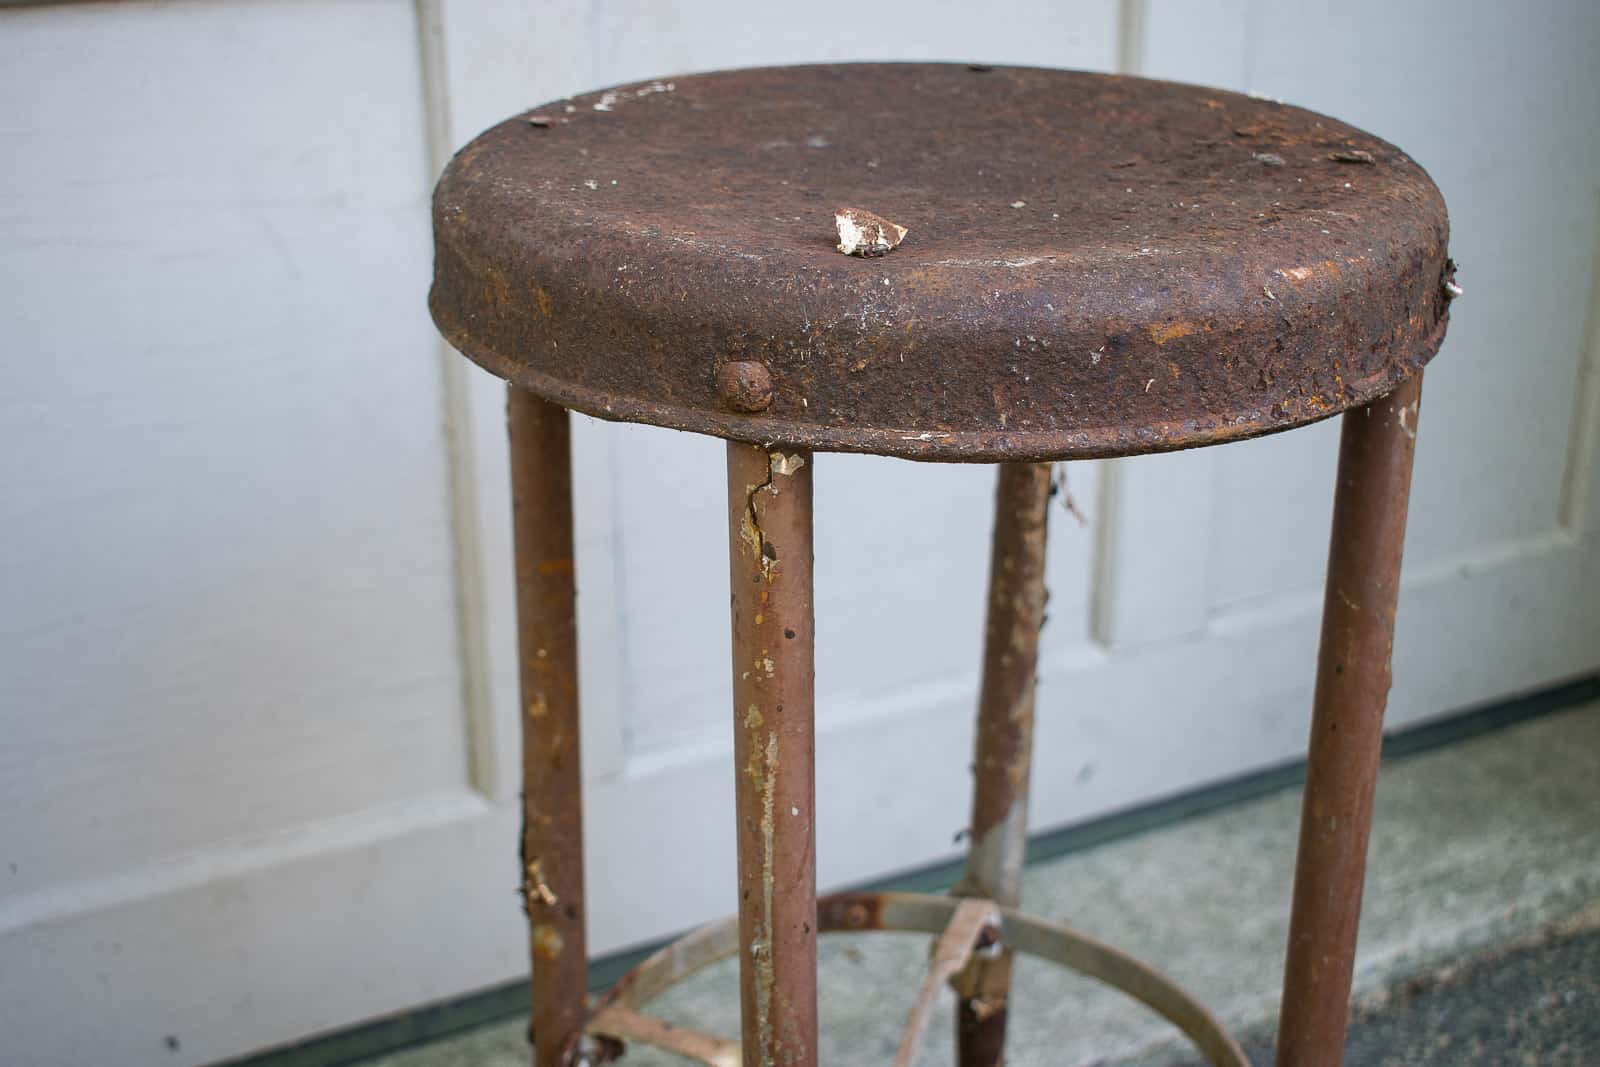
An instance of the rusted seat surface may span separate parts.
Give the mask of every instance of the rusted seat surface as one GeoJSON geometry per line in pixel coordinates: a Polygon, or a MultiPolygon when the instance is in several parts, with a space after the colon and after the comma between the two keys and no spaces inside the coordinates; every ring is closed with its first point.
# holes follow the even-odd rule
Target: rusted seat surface
{"type": "Polygon", "coordinates": [[[768,68],[643,83],[548,104],[490,129],[457,155],[436,190],[433,316],[453,345],[490,371],[582,412],[766,443],[943,460],[1013,460],[1105,456],[1193,446],[1269,432],[1320,419],[1383,394],[1432,357],[1447,325],[1445,205],[1424,170],[1393,145],[1323,115],[1232,93],[1134,78],[1038,69],[898,64],[768,68]],[[868,209],[910,230],[900,247],[876,259],[838,252],[835,209],[868,209]]]}

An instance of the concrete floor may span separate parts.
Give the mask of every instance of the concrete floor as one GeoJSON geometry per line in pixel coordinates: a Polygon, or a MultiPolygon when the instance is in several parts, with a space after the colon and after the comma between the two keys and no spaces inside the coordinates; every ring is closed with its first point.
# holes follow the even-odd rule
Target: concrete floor
{"type": "MultiPolygon", "coordinates": [[[[1413,976],[1358,1002],[1348,1037],[1346,1062],[1367,1067],[1455,1067],[1464,1063],[1503,1067],[1586,1067],[1600,1060],[1600,908],[1599,903],[1535,935],[1413,976]]],[[[1272,1067],[1273,1037],[1267,1031],[1244,1043],[1254,1067],[1272,1067]]],[[[1186,1056],[1180,1067],[1199,1067],[1199,1060],[1186,1056]]]]}
{"type": "MultiPolygon", "coordinates": [[[[1595,901],[1600,901],[1600,701],[1387,765],[1380,780],[1356,980],[1362,1004],[1347,1063],[1600,1063],[1600,939],[1595,901]],[[1534,1042],[1556,1019],[1592,1021],[1560,1030],[1561,1048],[1545,1059],[1534,1042]],[[1443,1058],[1404,1052],[1415,1039],[1443,1058]]],[[[1265,1063],[1279,988],[1300,797],[1287,791],[1032,867],[1027,874],[1024,907],[1131,952],[1176,978],[1252,1045],[1252,1056],[1265,1063]]],[[[1082,979],[1024,960],[1011,1012],[1010,1067],[1173,1063],[1189,1056],[1175,1032],[1140,1006],[1082,979]]],[[[833,1067],[889,1063],[927,955],[927,938],[879,934],[824,939],[821,1062],[833,1067]]],[[[368,1067],[519,1067],[527,1063],[523,1019],[375,1060],[368,1067]]],[[[737,1033],[738,997],[731,963],[704,972],[651,1006],[667,1019],[724,1034],[737,1033]]],[[[949,1003],[945,1003],[919,1063],[949,1064],[949,1003]]],[[[638,1048],[624,1060],[635,1067],[668,1067],[684,1061],[638,1048]]]]}

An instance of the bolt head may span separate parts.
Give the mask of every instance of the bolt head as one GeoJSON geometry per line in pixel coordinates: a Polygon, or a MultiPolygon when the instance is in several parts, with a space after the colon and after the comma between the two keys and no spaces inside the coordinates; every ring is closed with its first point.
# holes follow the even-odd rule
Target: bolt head
{"type": "Polygon", "coordinates": [[[766,410],[773,400],[773,385],[770,370],[763,364],[756,361],[731,361],[718,366],[716,377],[718,391],[724,403],[732,410],[745,413],[756,413],[766,410]]]}

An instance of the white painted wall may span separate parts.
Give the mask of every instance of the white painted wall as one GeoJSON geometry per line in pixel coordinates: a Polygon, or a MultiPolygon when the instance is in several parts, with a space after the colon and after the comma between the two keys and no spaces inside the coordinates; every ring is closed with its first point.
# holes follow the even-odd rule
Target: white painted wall
{"type": "MultiPolygon", "coordinates": [[[[0,9],[0,666],[0,1060],[8,1064],[199,1064],[515,978],[525,968],[515,888],[516,728],[502,391],[437,343],[422,304],[430,268],[426,192],[448,151],[506,113],[574,91],[663,73],[805,59],[947,58],[1130,70],[1265,92],[1338,114],[1402,144],[1431,170],[1451,205],[1465,296],[1425,397],[1391,721],[1404,723],[1600,668],[1600,317],[1596,317],[1600,13],[1582,0],[1541,4],[1537,18],[1492,3],[1319,5],[1241,0],[754,5],[712,0],[517,3],[470,0],[150,0],[0,9]]],[[[1089,527],[1055,514],[1034,820],[1061,825],[1292,757],[1303,747],[1336,435],[1332,424],[1261,442],[1069,470],[1089,527]]],[[[578,420],[579,548],[594,948],[604,953],[733,908],[721,447],[701,438],[578,420]]],[[[964,815],[992,473],[832,455],[817,464],[821,882],[834,886],[948,856],[964,815]]]]}

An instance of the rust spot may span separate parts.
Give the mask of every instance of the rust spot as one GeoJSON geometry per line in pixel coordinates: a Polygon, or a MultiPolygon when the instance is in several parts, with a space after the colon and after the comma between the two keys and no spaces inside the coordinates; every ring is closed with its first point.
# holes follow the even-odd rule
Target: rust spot
{"type": "Polygon", "coordinates": [[[1156,345],[1164,345],[1170,341],[1188,336],[1202,329],[1201,325],[1191,322],[1175,321],[1168,323],[1150,326],[1148,332],[1151,339],[1156,345]]]}
{"type": "Polygon", "coordinates": [[[564,940],[560,932],[552,926],[545,924],[539,924],[534,927],[532,934],[533,955],[538,959],[550,961],[560,957],[564,948],[564,940]]]}

